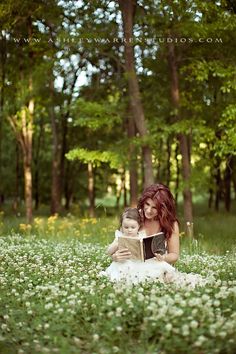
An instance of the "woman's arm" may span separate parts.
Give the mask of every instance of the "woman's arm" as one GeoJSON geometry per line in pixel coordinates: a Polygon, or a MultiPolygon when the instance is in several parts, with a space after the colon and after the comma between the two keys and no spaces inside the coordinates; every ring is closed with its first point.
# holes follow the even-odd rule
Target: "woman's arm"
{"type": "Polygon", "coordinates": [[[162,256],[160,255],[156,255],[157,260],[161,261],[165,261],[171,264],[176,262],[178,260],[179,256],[179,227],[177,222],[175,222],[173,232],[171,236],[167,242],[168,253],[162,256]]]}

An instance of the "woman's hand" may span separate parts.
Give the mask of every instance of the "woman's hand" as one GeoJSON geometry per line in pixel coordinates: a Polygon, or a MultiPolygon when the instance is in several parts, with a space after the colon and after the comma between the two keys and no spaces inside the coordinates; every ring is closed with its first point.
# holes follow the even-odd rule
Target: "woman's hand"
{"type": "Polygon", "coordinates": [[[155,253],[156,260],[159,261],[166,261],[166,255],[164,255],[166,254],[162,255],[155,253]]]}
{"type": "Polygon", "coordinates": [[[122,250],[117,250],[116,252],[112,254],[112,257],[111,255],[113,261],[117,262],[121,262],[127,260],[131,258],[131,252],[127,249],[120,249],[122,250]]]}

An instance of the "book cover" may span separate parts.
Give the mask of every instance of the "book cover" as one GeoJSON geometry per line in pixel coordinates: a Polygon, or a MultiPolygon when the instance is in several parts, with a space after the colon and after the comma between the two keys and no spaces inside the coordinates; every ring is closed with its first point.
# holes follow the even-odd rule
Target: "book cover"
{"type": "Polygon", "coordinates": [[[136,237],[132,237],[120,236],[118,240],[118,247],[120,250],[126,248],[130,251],[132,255],[131,259],[144,261],[151,258],[155,257],[155,253],[158,253],[163,255],[166,251],[165,238],[165,236],[163,232],[159,232],[159,233],[148,236],[144,238],[136,237]]]}

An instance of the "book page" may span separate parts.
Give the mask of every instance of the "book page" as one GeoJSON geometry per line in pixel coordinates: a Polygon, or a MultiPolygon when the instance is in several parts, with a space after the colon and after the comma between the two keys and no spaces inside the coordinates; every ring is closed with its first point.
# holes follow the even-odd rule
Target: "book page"
{"type": "Polygon", "coordinates": [[[153,236],[149,236],[143,239],[144,254],[144,258],[145,260],[148,259],[155,257],[155,253],[161,254],[162,255],[164,254],[166,250],[165,245],[165,236],[163,232],[159,232],[161,233],[156,234],[153,236]]]}

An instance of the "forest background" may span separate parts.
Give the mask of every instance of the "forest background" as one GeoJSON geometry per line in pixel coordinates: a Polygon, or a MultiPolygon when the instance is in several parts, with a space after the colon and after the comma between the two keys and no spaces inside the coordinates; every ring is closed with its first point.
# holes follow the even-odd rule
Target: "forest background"
{"type": "Polygon", "coordinates": [[[236,241],[236,106],[235,102],[236,78],[236,6],[234,0],[116,0],[76,0],[0,0],[0,274],[0,353],[56,353],[188,354],[205,354],[236,354],[235,330],[236,326],[236,241]],[[154,278],[133,286],[120,283],[116,285],[98,274],[112,263],[104,249],[113,239],[119,216],[125,206],[135,206],[145,186],[160,181],[169,186],[176,200],[180,229],[181,256],[174,266],[179,272],[200,274],[206,282],[205,286],[178,283],[166,284],[154,278]]]}
{"type": "Polygon", "coordinates": [[[0,204],[4,215],[21,222],[25,212],[27,224],[31,223],[34,215],[72,215],[87,217],[118,215],[118,209],[128,205],[135,206],[139,195],[145,186],[160,181],[168,185],[175,196],[180,217],[185,222],[194,222],[194,213],[209,216],[213,213],[235,213],[236,177],[236,109],[235,100],[236,78],[236,49],[234,45],[236,24],[234,1],[157,1],[153,0],[133,1],[10,1],[0,6],[1,35],[0,96],[0,204]]]}

